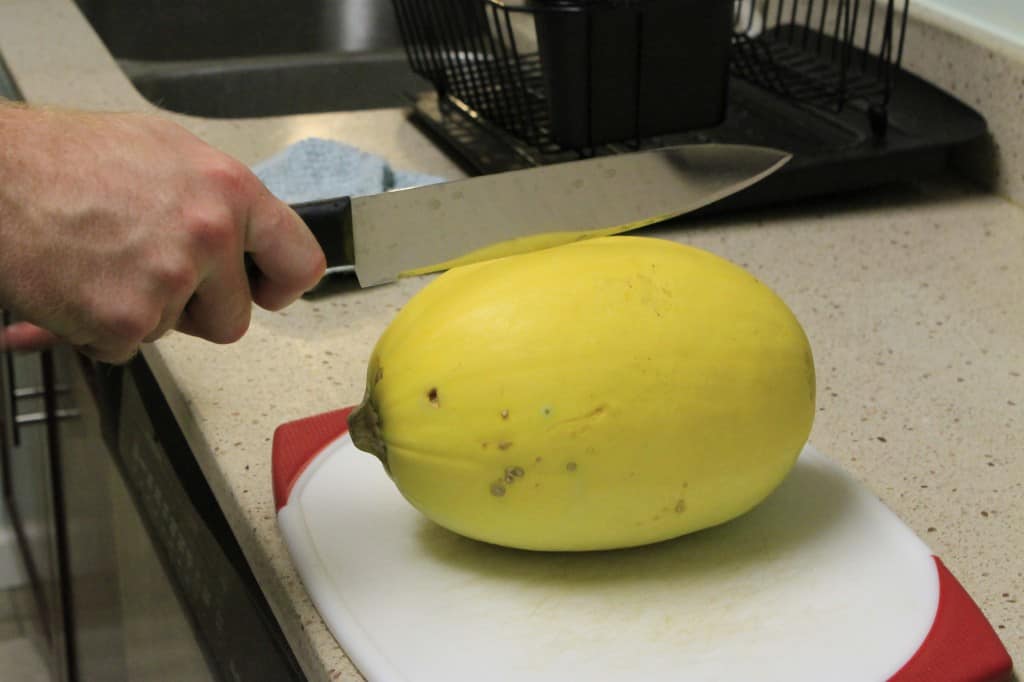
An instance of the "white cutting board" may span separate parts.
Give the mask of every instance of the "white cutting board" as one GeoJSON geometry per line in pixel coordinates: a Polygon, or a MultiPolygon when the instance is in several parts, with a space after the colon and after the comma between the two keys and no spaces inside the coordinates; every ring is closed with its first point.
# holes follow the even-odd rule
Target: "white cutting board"
{"type": "Polygon", "coordinates": [[[280,528],[300,576],[327,625],[358,669],[372,682],[501,681],[743,680],[918,681],[1004,679],[1012,666],[1003,646],[968,596],[920,540],[869,491],[809,446],[781,487],[755,510],[728,524],[657,545],[613,552],[579,553],[534,553],[497,547],[459,537],[429,522],[403,499],[375,457],[356,450],[345,431],[347,409],[284,425],[275,433],[274,480],[280,528]]]}

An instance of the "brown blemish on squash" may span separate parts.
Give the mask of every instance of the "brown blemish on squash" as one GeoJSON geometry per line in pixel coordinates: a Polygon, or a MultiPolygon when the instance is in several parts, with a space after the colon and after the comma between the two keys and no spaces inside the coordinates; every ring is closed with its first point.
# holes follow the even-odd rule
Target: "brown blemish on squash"
{"type": "Polygon", "coordinates": [[[507,420],[509,417],[509,410],[507,409],[503,409],[500,413],[500,415],[503,420],[507,420]]]}
{"type": "Polygon", "coordinates": [[[502,441],[498,443],[498,448],[501,450],[506,450],[510,448],[513,444],[511,441],[502,441]]]}
{"type": "Polygon", "coordinates": [[[571,461],[566,464],[566,470],[570,472],[575,472],[577,469],[577,463],[573,461],[571,461]]]}
{"type": "Polygon", "coordinates": [[[535,462],[538,463],[542,462],[542,458],[543,459],[540,455],[535,458],[535,462]]]}
{"type": "Polygon", "coordinates": [[[436,408],[440,407],[440,403],[438,390],[436,387],[432,387],[427,393],[427,397],[432,406],[436,408]]]}
{"type": "Polygon", "coordinates": [[[676,513],[682,513],[685,511],[686,507],[685,501],[680,498],[676,504],[674,509],[676,513]]]}
{"type": "Polygon", "coordinates": [[[576,417],[572,417],[564,420],[560,423],[570,423],[594,418],[603,414],[607,409],[607,404],[602,404],[597,406],[590,411],[582,415],[576,417]]]}
{"type": "Polygon", "coordinates": [[[490,489],[491,495],[498,497],[504,496],[506,492],[506,488],[499,482],[491,483],[490,489]]]}
{"type": "Polygon", "coordinates": [[[522,467],[514,465],[505,466],[503,477],[496,482],[499,484],[503,482],[507,485],[511,485],[521,478],[525,475],[525,471],[522,467]]]}
{"type": "Polygon", "coordinates": [[[373,382],[378,384],[382,380],[383,376],[383,371],[382,367],[378,367],[375,374],[373,382]]]}

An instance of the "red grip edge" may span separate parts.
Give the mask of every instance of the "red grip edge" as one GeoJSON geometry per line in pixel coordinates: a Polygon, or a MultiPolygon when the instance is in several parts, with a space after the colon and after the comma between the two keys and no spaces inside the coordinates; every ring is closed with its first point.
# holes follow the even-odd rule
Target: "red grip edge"
{"type": "Polygon", "coordinates": [[[921,646],[906,664],[891,678],[889,682],[1007,682],[1011,679],[1013,666],[1011,658],[992,627],[974,601],[938,557],[933,557],[939,575],[939,600],[935,621],[921,646]]]}
{"type": "Polygon", "coordinates": [[[354,408],[349,407],[282,424],[274,432],[272,451],[272,480],[275,503],[277,511],[286,505],[294,483],[309,464],[325,447],[348,430],[348,415],[354,408]]]}

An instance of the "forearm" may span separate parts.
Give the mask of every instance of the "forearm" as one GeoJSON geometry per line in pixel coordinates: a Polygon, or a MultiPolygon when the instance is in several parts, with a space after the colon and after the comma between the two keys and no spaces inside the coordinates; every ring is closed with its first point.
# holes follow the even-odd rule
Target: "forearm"
{"type": "Polygon", "coordinates": [[[27,264],[31,249],[26,239],[32,232],[27,214],[29,199],[38,193],[38,182],[34,179],[35,171],[30,169],[35,153],[25,141],[31,139],[32,117],[42,115],[41,111],[29,109],[25,104],[0,99],[0,308],[21,312],[18,305],[18,291],[29,285],[25,278],[32,276],[27,264]]]}
{"type": "Polygon", "coordinates": [[[79,271],[72,240],[91,241],[82,231],[88,229],[99,230],[106,219],[100,169],[91,168],[89,144],[89,115],[31,107],[18,103],[4,103],[0,110],[0,263],[0,304],[26,317],[37,319],[52,319],[60,316],[68,301],[52,279],[79,271]]]}

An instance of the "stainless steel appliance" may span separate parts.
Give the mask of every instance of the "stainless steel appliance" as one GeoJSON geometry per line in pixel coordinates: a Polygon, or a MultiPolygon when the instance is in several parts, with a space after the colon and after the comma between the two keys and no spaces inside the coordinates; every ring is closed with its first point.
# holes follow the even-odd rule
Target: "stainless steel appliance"
{"type": "Polygon", "coordinates": [[[282,680],[304,679],[224,518],[143,360],[137,360],[130,370],[94,364],[65,346],[50,351],[20,355],[4,354],[0,366],[0,454],[4,500],[15,527],[21,556],[31,586],[18,610],[31,614],[29,631],[55,682],[282,680]]]}

